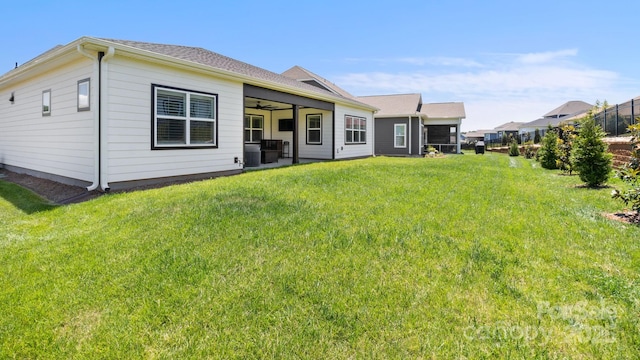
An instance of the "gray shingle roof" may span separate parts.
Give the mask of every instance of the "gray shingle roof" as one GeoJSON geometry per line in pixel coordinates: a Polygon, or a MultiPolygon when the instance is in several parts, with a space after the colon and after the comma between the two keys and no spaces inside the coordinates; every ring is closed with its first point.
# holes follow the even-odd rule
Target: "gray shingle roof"
{"type": "Polygon", "coordinates": [[[381,95],[373,96],[362,96],[355,98],[359,101],[381,109],[374,115],[377,117],[405,116],[417,114],[421,103],[421,95],[416,93],[412,94],[381,95]]]}
{"type": "Polygon", "coordinates": [[[330,91],[346,98],[352,99],[356,99],[353,95],[349,93],[335,84],[320,76],[308,70],[297,65],[296,65],[282,73],[282,75],[299,81],[313,80],[321,86],[326,88],[330,91]]]}
{"type": "Polygon", "coordinates": [[[262,80],[273,82],[292,87],[324,94],[331,94],[340,97],[344,96],[307,84],[297,81],[296,80],[238,60],[225,56],[203,48],[177,45],[172,45],[113,39],[108,39],[102,38],[101,40],[127,46],[134,48],[168,56],[175,58],[192,62],[214,68],[224,70],[262,80]]]}
{"type": "Polygon", "coordinates": [[[464,134],[466,138],[479,137],[485,137],[483,136],[487,133],[495,133],[495,131],[491,130],[474,130],[476,131],[471,131],[464,134]]]}
{"type": "Polygon", "coordinates": [[[569,101],[552,110],[544,115],[542,117],[561,117],[571,115],[583,111],[587,111],[593,108],[593,105],[587,103],[583,101],[569,101]]]}
{"type": "Polygon", "coordinates": [[[518,129],[525,123],[521,122],[510,122],[503,124],[493,129],[496,131],[518,131],[518,129]]]}
{"type": "Polygon", "coordinates": [[[446,103],[431,103],[423,104],[420,112],[424,114],[429,118],[466,118],[466,114],[463,102],[448,102],[446,103]]]}
{"type": "Polygon", "coordinates": [[[549,126],[550,125],[553,127],[557,126],[562,120],[563,119],[559,118],[548,117],[546,118],[542,118],[529,122],[525,123],[520,126],[520,128],[545,128],[549,126]]]}

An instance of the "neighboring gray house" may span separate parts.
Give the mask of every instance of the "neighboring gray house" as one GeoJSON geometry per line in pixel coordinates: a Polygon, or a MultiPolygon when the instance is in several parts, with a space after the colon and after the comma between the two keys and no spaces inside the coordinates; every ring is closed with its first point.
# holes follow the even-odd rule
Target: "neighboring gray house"
{"type": "Polygon", "coordinates": [[[356,99],[380,109],[375,115],[375,153],[383,155],[419,155],[424,154],[427,147],[432,146],[441,152],[452,153],[460,153],[460,127],[462,119],[466,117],[464,104],[460,102],[423,104],[421,94],[408,94],[368,96],[357,97],[356,99]]]}
{"type": "Polygon", "coordinates": [[[379,109],[374,115],[375,120],[375,147],[374,152],[378,155],[416,155],[423,154],[422,117],[420,113],[421,103],[421,94],[399,94],[397,95],[365,96],[357,98],[358,99],[379,109]]]}
{"type": "MultiPolygon", "coordinates": [[[[87,186],[88,190],[131,187],[141,183],[208,177],[242,172],[248,144],[253,148],[264,140],[271,140],[269,147],[288,142],[293,163],[301,158],[324,159],[348,159],[373,155],[373,116],[375,107],[327,89],[303,82],[200,48],[88,37],[83,37],[63,46],[58,46],[32,60],[0,76],[0,155],[0,165],[12,170],[75,185],[87,186]]],[[[282,157],[284,150],[268,149],[270,157],[282,157]]]]}
{"type": "Polygon", "coordinates": [[[443,152],[460,153],[460,130],[461,120],[466,116],[463,102],[435,103],[422,104],[421,94],[404,94],[355,97],[335,84],[299,66],[294,66],[281,74],[328,91],[340,96],[368,104],[379,109],[375,114],[375,153],[389,155],[419,155],[424,153],[425,147],[430,145],[443,152]]]}

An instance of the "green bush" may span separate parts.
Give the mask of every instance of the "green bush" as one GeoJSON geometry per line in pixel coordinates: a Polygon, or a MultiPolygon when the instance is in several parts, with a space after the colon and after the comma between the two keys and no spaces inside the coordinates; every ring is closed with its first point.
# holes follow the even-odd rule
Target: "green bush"
{"type": "Polygon", "coordinates": [[[537,156],[540,162],[542,167],[548,169],[557,169],[558,149],[558,135],[556,131],[550,127],[549,128],[542,140],[542,144],[540,149],[538,151],[537,156]]]}
{"type": "Polygon", "coordinates": [[[535,129],[534,136],[534,141],[533,139],[534,144],[539,144],[541,142],[541,138],[540,131],[539,129],[535,129]]]}
{"type": "Polygon", "coordinates": [[[520,154],[520,153],[517,141],[516,140],[512,140],[508,151],[508,155],[511,156],[519,156],[520,154]]]}
{"type": "Polygon", "coordinates": [[[573,163],[571,155],[572,150],[573,142],[576,136],[575,126],[570,125],[563,125],[559,130],[558,151],[557,168],[561,169],[565,173],[571,174],[573,170],[573,163]]]}
{"type": "Polygon", "coordinates": [[[592,114],[590,112],[580,123],[577,137],[575,138],[572,152],[572,156],[574,167],[579,173],[580,179],[590,187],[595,187],[605,184],[609,178],[612,168],[611,162],[612,154],[607,153],[607,145],[602,139],[605,135],[604,131],[596,124],[592,114]]]}
{"type": "MultiPolygon", "coordinates": [[[[620,199],[627,205],[631,205],[632,210],[640,214],[640,129],[640,124],[639,124],[629,126],[628,130],[631,134],[631,160],[620,170],[616,172],[616,177],[629,184],[631,188],[621,192],[622,191],[616,190],[612,191],[612,197],[620,199]]],[[[640,122],[640,118],[636,120],[640,122]]]]}

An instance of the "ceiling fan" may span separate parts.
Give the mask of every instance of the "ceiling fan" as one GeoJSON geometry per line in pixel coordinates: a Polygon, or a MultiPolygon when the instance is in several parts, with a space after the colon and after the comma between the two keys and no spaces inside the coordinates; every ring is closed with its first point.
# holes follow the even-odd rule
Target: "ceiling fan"
{"type": "Polygon", "coordinates": [[[260,101],[257,101],[256,105],[254,106],[248,106],[248,108],[252,108],[260,110],[274,110],[278,108],[277,106],[271,105],[261,105],[260,101]]]}

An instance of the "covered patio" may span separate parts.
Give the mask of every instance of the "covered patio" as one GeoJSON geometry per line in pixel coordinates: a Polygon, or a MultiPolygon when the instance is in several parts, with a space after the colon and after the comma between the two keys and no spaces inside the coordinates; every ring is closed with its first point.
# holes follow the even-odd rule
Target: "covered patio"
{"type": "Polygon", "coordinates": [[[309,160],[328,160],[336,158],[334,154],[335,104],[328,102],[292,94],[244,84],[244,166],[254,168],[274,167],[300,163],[302,159],[309,160]]]}

